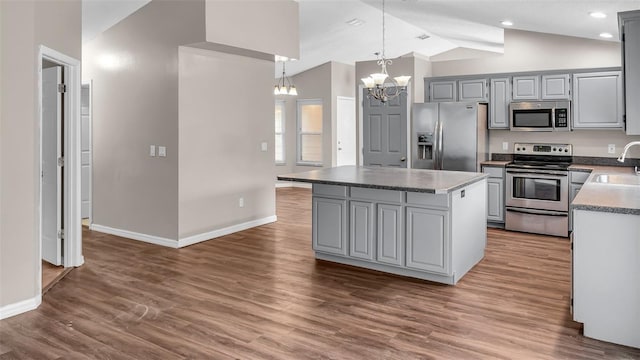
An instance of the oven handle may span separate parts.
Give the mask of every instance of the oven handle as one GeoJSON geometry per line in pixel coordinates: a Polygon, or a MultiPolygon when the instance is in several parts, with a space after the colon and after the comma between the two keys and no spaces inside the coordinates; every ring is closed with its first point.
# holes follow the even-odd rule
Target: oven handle
{"type": "Polygon", "coordinates": [[[551,216],[560,216],[567,217],[568,213],[564,212],[560,212],[544,210],[527,209],[511,208],[507,207],[505,211],[508,211],[527,214],[544,215],[551,216]]]}
{"type": "Polygon", "coordinates": [[[566,176],[568,176],[568,173],[564,171],[550,171],[528,170],[520,170],[522,169],[515,170],[511,170],[507,169],[506,172],[509,174],[525,174],[542,175],[566,176]]]}

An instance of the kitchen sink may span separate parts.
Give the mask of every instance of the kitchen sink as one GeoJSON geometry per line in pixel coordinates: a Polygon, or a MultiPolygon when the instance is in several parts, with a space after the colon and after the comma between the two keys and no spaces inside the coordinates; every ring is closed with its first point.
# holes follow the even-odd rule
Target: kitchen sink
{"type": "Polygon", "coordinates": [[[640,186],[640,175],[622,174],[601,174],[594,177],[591,181],[596,183],[616,185],[621,185],[640,186]]]}

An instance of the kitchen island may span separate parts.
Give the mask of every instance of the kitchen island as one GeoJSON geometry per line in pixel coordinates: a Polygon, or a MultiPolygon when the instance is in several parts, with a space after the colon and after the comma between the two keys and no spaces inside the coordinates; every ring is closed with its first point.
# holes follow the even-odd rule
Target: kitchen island
{"type": "Polygon", "coordinates": [[[312,244],[316,258],[406,276],[449,284],[455,284],[476,264],[483,258],[486,244],[487,175],[479,173],[450,171],[345,166],[277,176],[279,180],[313,183],[312,214],[312,244]]]}

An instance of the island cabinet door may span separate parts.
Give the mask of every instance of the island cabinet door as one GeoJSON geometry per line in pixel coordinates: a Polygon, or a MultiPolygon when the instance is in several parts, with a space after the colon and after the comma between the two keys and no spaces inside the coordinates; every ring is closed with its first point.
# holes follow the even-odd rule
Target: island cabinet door
{"type": "Polygon", "coordinates": [[[349,245],[349,256],[367,260],[373,260],[374,254],[374,233],[375,229],[374,224],[374,204],[370,202],[350,201],[349,223],[349,245]]]}
{"type": "Polygon", "coordinates": [[[335,199],[319,197],[313,197],[312,204],[313,211],[312,232],[313,249],[316,251],[340,255],[347,255],[347,215],[346,200],[335,199]]]}
{"type": "Polygon", "coordinates": [[[448,242],[449,236],[449,213],[445,211],[419,208],[407,207],[406,237],[407,247],[407,267],[422,270],[439,273],[448,274],[449,270],[448,242]]]}
{"type": "Polygon", "coordinates": [[[403,265],[403,246],[402,235],[403,229],[402,208],[400,205],[378,204],[377,209],[377,261],[383,263],[395,265],[403,265]]]}

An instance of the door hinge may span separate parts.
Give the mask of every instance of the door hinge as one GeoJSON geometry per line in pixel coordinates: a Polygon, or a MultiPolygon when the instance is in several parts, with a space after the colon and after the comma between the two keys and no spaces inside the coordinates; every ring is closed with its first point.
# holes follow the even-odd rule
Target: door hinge
{"type": "Polygon", "coordinates": [[[570,305],[573,306],[574,304],[574,300],[572,297],[570,300],[570,305]]]}
{"type": "Polygon", "coordinates": [[[64,167],[64,157],[59,157],[57,160],[57,165],[60,167],[64,167]]]}
{"type": "Polygon", "coordinates": [[[66,93],[67,89],[66,84],[58,84],[58,92],[61,93],[66,93]]]}
{"type": "Polygon", "coordinates": [[[62,230],[59,230],[57,236],[59,237],[57,238],[63,240],[64,238],[64,229],[60,229],[62,230]]]}

